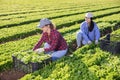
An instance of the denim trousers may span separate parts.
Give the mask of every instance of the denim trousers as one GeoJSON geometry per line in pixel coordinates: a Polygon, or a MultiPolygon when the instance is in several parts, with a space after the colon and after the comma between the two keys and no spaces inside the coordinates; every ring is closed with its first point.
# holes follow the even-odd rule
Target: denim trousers
{"type": "MultiPolygon", "coordinates": [[[[68,49],[64,49],[66,50],[62,50],[54,51],[46,52],[46,54],[50,54],[52,58],[52,61],[54,61],[64,56],[65,56],[66,52],[67,54],[68,49]]],[[[44,48],[49,48],[51,46],[47,43],[45,43],[44,46],[44,48]]]]}
{"type": "Polygon", "coordinates": [[[80,46],[88,44],[83,38],[83,36],[81,32],[80,31],[78,32],[77,33],[76,37],[77,47],[82,47],[80,46]]]}

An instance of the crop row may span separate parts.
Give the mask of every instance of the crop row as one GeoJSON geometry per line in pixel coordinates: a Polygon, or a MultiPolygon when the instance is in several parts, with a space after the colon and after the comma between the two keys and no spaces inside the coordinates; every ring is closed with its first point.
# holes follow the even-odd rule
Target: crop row
{"type": "MultiPolygon", "coordinates": [[[[119,80],[120,78],[120,58],[107,52],[103,51],[99,48],[99,44],[98,46],[91,44],[93,45],[87,45],[77,50],[72,54],[74,55],[67,56],[51,64],[40,70],[30,74],[28,74],[22,78],[21,79],[21,80],[28,79],[50,80],[53,79],[72,80],[78,80],[76,79],[84,80],[82,79],[87,80],[119,80]],[[58,77],[59,76],[61,77],[58,77]]],[[[120,29],[115,31],[114,30],[113,34],[118,32],[118,35],[120,29]]]]}
{"type": "MultiPolygon", "coordinates": [[[[0,65],[1,63],[0,67],[1,69],[0,70],[4,70],[5,68],[9,68],[11,65],[12,64],[11,59],[11,54],[17,51],[25,50],[29,49],[33,49],[32,48],[37,41],[37,39],[41,36],[36,35],[35,36],[31,36],[29,37],[18,41],[10,42],[3,44],[0,45],[1,49],[0,52],[1,50],[0,55],[1,53],[0,57],[1,56],[0,62],[1,60],[0,65]],[[16,50],[15,48],[16,46],[16,50]]],[[[67,41],[67,42],[69,45],[73,42],[75,41],[76,30],[74,32],[74,30],[70,32],[68,32],[63,35],[67,41]]],[[[67,26],[66,29],[63,28],[59,31],[63,33],[65,32],[62,30],[69,31],[70,30],[69,26],[67,29],[67,26]]],[[[77,24],[73,26],[76,26],[76,28],[78,27],[79,29],[79,24],[77,24]]],[[[71,27],[71,29],[73,28],[75,27],[71,27]]],[[[103,29],[102,27],[101,32],[103,29]]]]}
{"type": "Polygon", "coordinates": [[[87,45],[75,51],[72,55],[68,56],[66,56],[63,58],[49,65],[48,65],[42,69],[39,70],[33,73],[25,75],[21,80],[27,80],[31,79],[42,80],[49,80],[54,79],[54,80],[58,79],[63,80],[89,80],[119,80],[120,78],[120,58],[119,58],[116,56],[110,54],[110,53],[102,51],[99,47],[99,45],[96,45],[98,46],[91,44],[93,45],[87,45]]]}
{"type": "Polygon", "coordinates": [[[94,7],[94,5],[90,11],[88,7],[88,9],[80,8],[82,9],[76,8],[74,8],[74,7],[67,10],[62,9],[64,10],[54,11],[42,12],[38,12],[37,14],[37,12],[33,14],[29,14],[29,12],[27,15],[27,13],[23,15],[18,15],[8,16],[4,18],[5,17],[2,18],[1,16],[1,20],[0,21],[1,21],[0,28],[9,27],[17,26],[18,25],[28,23],[40,21],[38,20],[44,17],[51,18],[52,18],[52,19],[66,16],[75,15],[83,13],[86,13],[88,11],[94,12],[99,11],[101,11],[109,9],[119,9],[120,6],[105,6],[105,7],[101,9],[101,6],[94,7]]]}
{"type": "MultiPolygon", "coordinates": [[[[10,40],[23,38],[27,36],[33,35],[40,32],[38,31],[40,30],[36,30],[36,27],[33,26],[38,25],[36,23],[32,23],[28,25],[19,26],[17,27],[8,28],[0,29],[1,32],[0,33],[1,36],[0,37],[1,39],[0,40],[1,44],[3,42],[10,41],[10,40]]],[[[82,13],[80,17],[80,15],[70,16],[62,18],[58,18],[51,20],[57,25],[57,29],[58,29],[64,26],[69,26],[73,25],[77,23],[81,23],[79,22],[83,21],[82,15],[83,16],[85,15],[83,14],[82,13]]],[[[107,10],[103,11],[95,12],[93,13],[97,15],[95,17],[95,18],[99,18],[113,14],[118,13],[120,13],[120,11],[115,9],[116,12],[111,12],[111,10],[107,11],[109,10],[105,11],[107,10]],[[103,14],[104,11],[106,14],[103,14]],[[99,12],[99,15],[96,14],[98,14],[99,12]]]]}
{"type": "Polygon", "coordinates": [[[34,1],[30,1],[26,0],[27,1],[21,0],[20,2],[17,0],[16,1],[12,1],[8,2],[4,1],[1,1],[1,5],[0,10],[1,14],[6,15],[12,15],[10,14],[14,15],[18,13],[24,13],[22,14],[29,12],[36,12],[35,10],[37,9],[38,11],[38,9],[42,11],[56,10],[61,9],[65,9],[72,6],[79,6],[80,8],[86,6],[88,7],[89,5],[92,6],[99,5],[101,6],[102,4],[102,8],[105,4],[106,6],[109,5],[110,7],[111,3],[113,6],[114,4],[116,5],[118,4],[119,6],[119,2],[118,1],[120,0],[115,1],[111,0],[113,1],[108,1],[104,2],[104,3],[101,1],[100,0],[96,1],[91,1],[87,0],[87,3],[83,1],[71,1],[73,0],[67,1],[57,1],[55,0],[51,2],[51,1],[46,0],[46,1],[36,0],[34,4],[34,1]],[[46,2],[46,4],[43,3],[46,2]],[[36,2],[38,1],[38,3],[36,2]],[[51,5],[52,3],[52,7],[51,5]],[[62,3],[63,2],[65,3],[62,3]],[[92,2],[94,3],[91,3],[92,2]],[[106,3],[107,2],[107,5],[106,3]],[[9,14],[6,14],[7,13],[9,14]]]}

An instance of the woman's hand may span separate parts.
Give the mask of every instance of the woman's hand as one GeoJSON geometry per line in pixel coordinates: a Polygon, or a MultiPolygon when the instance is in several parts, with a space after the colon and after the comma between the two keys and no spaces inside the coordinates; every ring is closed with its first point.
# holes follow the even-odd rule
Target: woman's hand
{"type": "Polygon", "coordinates": [[[90,41],[88,41],[88,44],[92,44],[92,42],[90,41]]]}
{"type": "Polygon", "coordinates": [[[44,48],[39,48],[35,50],[35,52],[40,54],[40,53],[44,52],[44,48]]]}
{"type": "Polygon", "coordinates": [[[95,40],[95,44],[98,44],[98,40],[95,40]]]}

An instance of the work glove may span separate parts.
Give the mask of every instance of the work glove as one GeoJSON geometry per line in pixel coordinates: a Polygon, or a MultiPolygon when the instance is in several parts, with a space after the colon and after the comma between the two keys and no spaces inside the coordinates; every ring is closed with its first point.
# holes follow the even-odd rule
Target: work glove
{"type": "Polygon", "coordinates": [[[39,54],[43,52],[44,52],[44,48],[39,48],[34,51],[39,54]]]}
{"type": "Polygon", "coordinates": [[[95,44],[98,44],[98,40],[95,40],[95,44]]]}
{"type": "Polygon", "coordinates": [[[88,40],[88,44],[91,44],[93,42],[89,41],[88,40]]]}

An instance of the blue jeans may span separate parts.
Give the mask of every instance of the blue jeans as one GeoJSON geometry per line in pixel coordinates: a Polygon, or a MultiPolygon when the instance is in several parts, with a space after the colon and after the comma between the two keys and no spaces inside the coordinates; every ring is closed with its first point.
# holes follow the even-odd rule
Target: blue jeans
{"type": "MultiPolygon", "coordinates": [[[[62,57],[67,53],[68,49],[64,49],[66,50],[53,51],[47,52],[47,54],[50,54],[52,58],[52,61],[54,61],[62,57]]],[[[51,46],[47,43],[45,43],[44,46],[44,48],[49,48],[51,46]]]]}
{"type": "Polygon", "coordinates": [[[80,31],[78,32],[77,33],[76,37],[77,47],[81,47],[83,43],[83,45],[89,44],[83,39],[83,36],[81,32],[80,31]]]}

